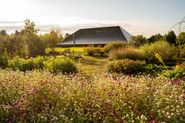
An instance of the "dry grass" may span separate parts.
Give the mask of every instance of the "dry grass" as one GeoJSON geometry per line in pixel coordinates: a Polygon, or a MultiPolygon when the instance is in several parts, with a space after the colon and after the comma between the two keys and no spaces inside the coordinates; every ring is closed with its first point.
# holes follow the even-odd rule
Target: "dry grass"
{"type": "Polygon", "coordinates": [[[130,48],[124,48],[114,49],[109,52],[109,57],[112,59],[131,59],[136,60],[136,59],[140,60],[144,60],[145,59],[144,56],[141,51],[137,50],[136,50],[132,47],[128,47],[130,48]]]}

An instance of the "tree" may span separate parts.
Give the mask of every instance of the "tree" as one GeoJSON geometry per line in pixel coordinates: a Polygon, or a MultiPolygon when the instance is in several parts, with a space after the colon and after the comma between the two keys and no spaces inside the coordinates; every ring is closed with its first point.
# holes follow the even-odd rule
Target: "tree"
{"type": "Polygon", "coordinates": [[[176,42],[177,45],[180,46],[185,47],[185,32],[181,32],[178,37],[177,41],[176,42]]]}
{"type": "Polygon", "coordinates": [[[4,36],[7,35],[6,30],[1,30],[0,33],[0,35],[4,36]]]}
{"type": "Polygon", "coordinates": [[[166,41],[170,43],[170,44],[174,44],[175,45],[176,44],[176,40],[177,36],[175,35],[174,31],[172,31],[168,32],[168,34],[166,36],[166,41]]]}
{"type": "Polygon", "coordinates": [[[153,42],[162,40],[162,36],[163,37],[159,32],[158,34],[152,35],[149,39],[148,37],[148,42],[150,43],[154,43],[153,42]]]}
{"type": "Polygon", "coordinates": [[[129,42],[129,44],[134,46],[138,47],[142,45],[143,45],[149,41],[142,35],[138,35],[136,36],[131,36],[129,42]]]}
{"type": "Polygon", "coordinates": [[[67,33],[65,34],[65,38],[69,37],[70,35],[71,34],[67,33]]]}
{"type": "Polygon", "coordinates": [[[54,47],[61,41],[59,35],[60,37],[60,31],[57,30],[57,31],[52,30],[49,35],[49,43],[48,41],[49,46],[52,50],[53,51],[54,51],[54,47]]]}
{"type": "Polygon", "coordinates": [[[15,30],[15,35],[19,35],[19,31],[17,30],[15,30]]]}
{"type": "Polygon", "coordinates": [[[25,29],[25,33],[31,34],[34,33],[38,33],[39,29],[35,29],[36,24],[35,23],[30,21],[30,19],[27,19],[23,21],[25,24],[24,28],[25,27],[24,31],[25,29]]]}

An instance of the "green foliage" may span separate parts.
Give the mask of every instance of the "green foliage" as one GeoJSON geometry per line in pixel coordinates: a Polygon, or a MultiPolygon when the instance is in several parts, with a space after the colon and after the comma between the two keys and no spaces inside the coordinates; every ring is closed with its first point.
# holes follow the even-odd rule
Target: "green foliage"
{"type": "Polygon", "coordinates": [[[102,56],[104,53],[101,47],[101,45],[97,47],[94,47],[94,45],[88,45],[88,47],[84,47],[83,50],[86,55],[91,56],[95,55],[96,54],[102,56]]]}
{"type": "Polygon", "coordinates": [[[40,30],[36,29],[35,28],[36,24],[35,23],[30,21],[30,19],[27,19],[23,21],[25,23],[25,27],[24,25],[25,29],[24,30],[26,34],[29,34],[36,33],[40,30]]]}
{"type": "MultiPolygon", "coordinates": [[[[148,64],[148,65],[144,67],[144,71],[146,72],[153,73],[160,73],[164,70],[166,70],[166,67],[162,65],[150,64],[148,64]]],[[[168,69],[172,67],[167,67],[168,69]]]]}
{"type": "Polygon", "coordinates": [[[44,65],[43,63],[45,59],[43,58],[45,57],[39,56],[35,58],[32,58],[32,57],[29,59],[18,58],[20,57],[18,56],[17,56],[12,59],[8,61],[8,67],[14,70],[20,69],[18,70],[23,71],[28,71],[26,70],[30,71],[34,69],[43,69],[44,65]]]}
{"type": "Polygon", "coordinates": [[[128,41],[129,45],[135,46],[133,47],[138,47],[143,45],[147,43],[149,41],[142,35],[138,35],[136,36],[131,36],[129,42],[128,41]]]}
{"type": "Polygon", "coordinates": [[[159,32],[158,34],[152,35],[149,39],[148,37],[148,42],[150,43],[154,43],[153,42],[162,40],[162,36],[163,37],[159,32]]]}
{"type": "Polygon", "coordinates": [[[65,48],[67,49],[64,49],[65,54],[66,53],[70,53],[71,49],[69,48],[65,48]]]}
{"type": "Polygon", "coordinates": [[[8,65],[8,60],[10,60],[10,56],[7,51],[5,47],[5,49],[4,54],[1,54],[0,57],[0,65],[2,68],[6,68],[8,65]]]}
{"type": "Polygon", "coordinates": [[[169,61],[167,60],[172,60],[176,55],[176,48],[170,45],[168,42],[164,41],[156,41],[156,42],[148,44],[144,44],[146,45],[140,47],[141,50],[146,58],[146,59],[148,62],[153,61],[158,61],[158,60],[155,56],[155,54],[159,54],[162,58],[164,62],[169,61]]]}
{"type": "Polygon", "coordinates": [[[171,45],[175,45],[176,43],[176,39],[177,37],[175,33],[173,32],[175,31],[171,31],[167,33],[169,34],[166,35],[166,41],[170,43],[171,45]]]}
{"type": "Polygon", "coordinates": [[[88,55],[89,56],[93,56],[95,54],[95,50],[94,45],[88,45],[88,47],[84,47],[83,49],[84,53],[88,55]]]}
{"type": "Polygon", "coordinates": [[[185,68],[180,68],[182,69],[173,70],[169,70],[163,71],[161,75],[165,77],[165,78],[178,80],[185,76],[185,68]]]}
{"type": "Polygon", "coordinates": [[[135,59],[141,60],[145,60],[145,58],[141,51],[137,50],[137,51],[132,47],[128,47],[130,48],[126,48],[114,49],[109,52],[109,57],[112,59],[128,59],[137,60],[135,59]]]}
{"type": "Polygon", "coordinates": [[[108,71],[110,72],[125,73],[125,74],[128,73],[135,73],[140,72],[145,64],[145,62],[143,61],[135,61],[128,59],[123,59],[125,60],[121,60],[115,63],[110,64],[108,67],[108,71]]]}
{"type": "Polygon", "coordinates": [[[123,48],[127,47],[127,44],[124,42],[112,42],[108,44],[106,44],[103,48],[103,50],[107,55],[111,50],[116,49],[123,48]]]}
{"type": "Polygon", "coordinates": [[[173,79],[178,80],[184,77],[185,75],[185,62],[184,62],[180,65],[176,65],[173,70],[167,70],[162,72],[162,76],[163,76],[169,79],[173,79]]]}
{"type": "Polygon", "coordinates": [[[5,50],[4,49],[6,48],[8,53],[9,53],[13,56],[19,55],[20,57],[25,58],[31,57],[35,57],[38,55],[45,55],[45,49],[48,48],[52,48],[50,49],[54,51],[54,47],[55,47],[57,43],[61,42],[63,39],[62,34],[61,36],[60,31],[52,31],[48,34],[41,35],[37,35],[38,29],[35,29],[35,23],[30,21],[31,20],[28,19],[24,20],[25,24],[25,29],[21,30],[20,32],[16,30],[14,34],[13,33],[9,35],[7,34],[5,30],[1,30],[0,33],[0,54],[4,53],[5,50]]]}
{"type": "Polygon", "coordinates": [[[183,47],[184,49],[185,45],[185,32],[181,32],[178,37],[178,38],[176,42],[177,45],[183,47]]]}
{"type": "Polygon", "coordinates": [[[57,57],[55,58],[53,57],[44,62],[45,67],[43,68],[46,70],[48,70],[52,73],[56,73],[61,72],[65,73],[66,72],[68,73],[73,72],[77,72],[77,68],[76,67],[72,61],[71,59],[64,57],[57,57]]]}

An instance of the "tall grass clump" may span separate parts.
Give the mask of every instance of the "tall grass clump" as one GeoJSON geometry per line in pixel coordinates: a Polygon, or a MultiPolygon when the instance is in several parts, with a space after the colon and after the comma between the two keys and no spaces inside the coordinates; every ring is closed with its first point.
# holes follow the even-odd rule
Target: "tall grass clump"
{"type": "Polygon", "coordinates": [[[112,42],[110,43],[105,45],[103,49],[103,50],[107,55],[111,50],[115,49],[126,48],[127,46],[128,45],[124,42],[112,42]]]}
{"type": "Polygon", "coordinates": [[[86,55],[91,56],[95,55],[96,54],[102,56],[104,53],[102,47],[101,49],[101,45],[97,46],[99,47],[94,47],[94,45],[92,44],[90,45],[87,46],[89,47],[84,47],[83,50],[86,55]]]}
{"type": "Polygon", "coordinates": [[[158,61],[158,60],[155,56],[155,54],[159,54],[162,58],[164,62],[167,61],[172,60],[176,55],[177,54],[176,51],[177,50],[176,47],[170,45],[168,42],[164,41],[156,41],[156,42],[148,44],[145,44],[142,46],[140,48],[146,58],[148,62],[153,61],[158,61]]]}
{"type": "Polygon", "coordinates": [[[26,122],[31,123],[38,123],[42,122],[45,123],[49,122],[58,123],[88,123],[86,122],[95,123],[112,123],[110,122],[120,123],[124,122],[129,123],[146,123],[150,122],[157,123],[166,122],[164,123],[179,122],[185,122],[185,109],[184,104],[185,101],[184,78],[178,81],[161,78],[160,76],[155,78],[154,77],[142,75],[134,77],[128,76],[123,76],[120,78],[114,78],[109,74],[93,75],[94,79],[90,81],[86,80],[83,76],[74,74],[66,75],[61,74],[59,75],[54,75],[46,71],[26,71],[25,74],[19,71],[5,70],[0,69],[0,122],[5,123],[18,123],[16,122],[24,123],[26,122]]]}
{"type": "Polygon", "coordinates": [[[136,60],[136,59],[140,60],[144,60],[145,59],[144,56],[141,51],[137,51],[133,49],[135,48],[131,47],[127,47],[129,48],[125,48],[113,49],[109,52],[109,57],[112,59],[129,59],[136,60]]]}

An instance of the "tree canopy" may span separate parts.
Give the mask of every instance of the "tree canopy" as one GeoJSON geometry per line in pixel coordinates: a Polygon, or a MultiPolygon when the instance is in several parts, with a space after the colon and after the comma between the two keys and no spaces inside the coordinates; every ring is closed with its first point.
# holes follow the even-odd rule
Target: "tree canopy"
{"type": "Polygon", "coordinates": [[[135,46],[135,47],[139,47],[139,46],[143,45],[149,41],[142,35],[138,35],[136,36],[131,36],[129,42],[129,44],[135,46]]]}

